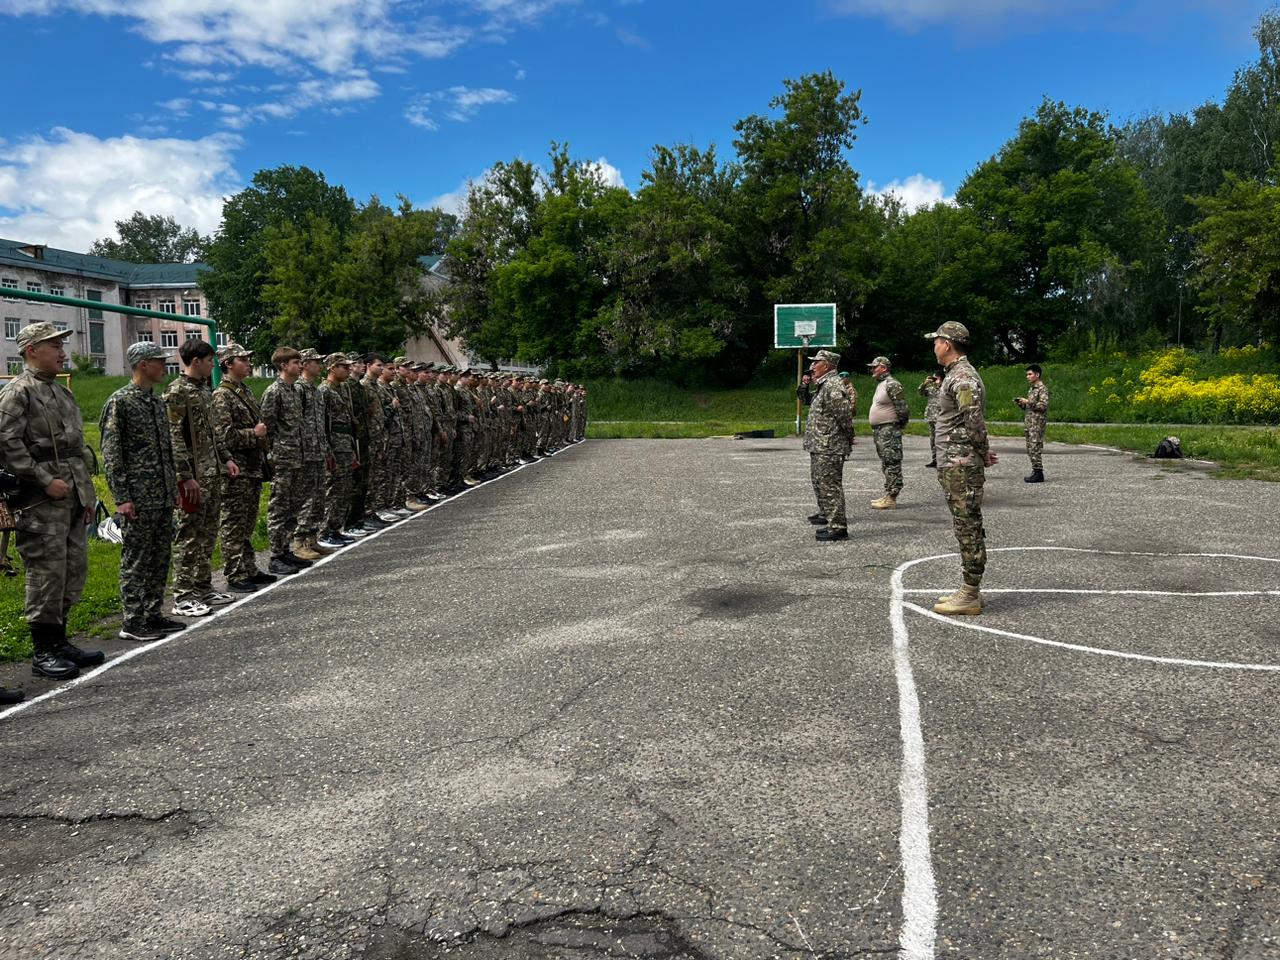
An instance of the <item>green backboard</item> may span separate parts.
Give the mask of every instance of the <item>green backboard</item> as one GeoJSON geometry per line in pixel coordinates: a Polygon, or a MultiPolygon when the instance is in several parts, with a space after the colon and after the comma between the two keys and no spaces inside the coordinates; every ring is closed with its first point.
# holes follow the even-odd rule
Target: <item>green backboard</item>
{"type": "Polygon", "coordinates": [[[775,348],[792,349],[801,349],[805,347],[805,337],[808,336],[808,347],[813,348],[835,347],[836,337],[836,304],[776,304],[774,311],[775,348]]]}

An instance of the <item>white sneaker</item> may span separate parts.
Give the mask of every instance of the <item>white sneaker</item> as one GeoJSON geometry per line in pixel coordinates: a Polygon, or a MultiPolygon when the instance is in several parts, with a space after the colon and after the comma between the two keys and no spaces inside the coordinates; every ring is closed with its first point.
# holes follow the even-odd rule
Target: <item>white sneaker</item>
{"type": "Polygon", "coordinates": [[[343,529],[341,532],[342,536],[355,539],[360,539],[372,532],[362,527],[357,528],[353,528],[343,529]]]}
{"type": "Polygon", "coordinates": [[[233,602],[238,598],[230,594],[213,591],[205,595],[201,598],[201,602],[209,606],[225,605],[233,602]]]}
{"type": "Polygon", "coordinates": [[[403,518],[401,515],[390,510],[377,511],[376,516],[381,520],[387,523],[392,524],[399,522],[403,518]]]}
{"type": "Polygon", "coordinates": [[[182,617],[201,617],[207,615],[211,612],[211,608],[202,602],[195,600],[184,600],[175,603],[171,611],[172,615],[182,617]]]}

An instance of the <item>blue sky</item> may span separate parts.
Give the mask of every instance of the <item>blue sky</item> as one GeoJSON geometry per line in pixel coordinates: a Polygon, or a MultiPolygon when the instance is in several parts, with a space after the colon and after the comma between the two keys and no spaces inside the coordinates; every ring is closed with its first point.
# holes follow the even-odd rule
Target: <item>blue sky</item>
{"type": "Polygon", "coordinates": [[[637,0],[0,0],[7,99],[0,127],[0,235],[80,249],[135,209],[170,214],[207,232],[216,227],[222,197],[244,185],[255,170],[286,163],[311,166],[361,199],[405,193],[418,205],[456,205],[468,182],[500,159],[544,159],[550,140],[569,141],[575,157],[602,164],[608,176],[636,190],[653,144],[686,141],[731,153],[734,121],[766,107],[787,78],[827,68],[862,93],[867,124],[850,158],[870,189],[895,188],[913,204],[950,196],[970,169],[994,153],[1045,95],[1109,113],[1116,121],[1151,112],[1180,112],[1222,95],[1235,70],[1256,56],[1251,29],[1266,2],[1188,0],[798,0],[792,3],[637,0]]]}

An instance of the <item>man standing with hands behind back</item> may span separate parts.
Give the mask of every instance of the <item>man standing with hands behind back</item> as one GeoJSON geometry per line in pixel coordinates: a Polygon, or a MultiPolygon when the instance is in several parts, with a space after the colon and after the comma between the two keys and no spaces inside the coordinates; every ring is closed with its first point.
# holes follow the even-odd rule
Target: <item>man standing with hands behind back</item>
{"type": "Polygon", "coordinates": [[[996,464],[997,458],[990,449],[985,418],[985,385],[967,357],[969,334],[965,325],[953,321],[943,323],[936,332],[924,335],[932,340],[935,356],[946,372],[940,391],[937,419],[938,478],[953,518],[954,531],[960,549],[963,583],[959,590],[940,599],[933,608],[935,612],[947,615],[979,615],[983,610],[983,601],[979,589],[986,562],[985,533],[981,511],[986,467],[996,464]]]}
{"type": "Polygon", "coordinates": [[[848,539],[844,495],[842,486],[844,461],[849,454],[852,437],[852,419],[850,397],[837,372],[840,355],[826,350],[819,350],[811,363],[812,396],[803,445],[811,458],[811,477],[819,511],[808,519],[814,524],[825,523],[824,527],[816,531],[815,538],[822,542],[848,539]]]}
{"type": "MultiPolygon", "coordinates": [[[[80,598],[88,574],[86,525],[92,521],[96,495],[83,455],[84,441],[81,413],[69,390],[55,379],[66,362],[65,343],[71,332],[57,330],[51,323],[35,323],[18,330],[16,344],[26,369],[0,393],[0,462],[21,484],[9,501],[16,514],[16,543],[26,571],[24,615],[31,631],[34,648],[32,674],[54,680],[73,679],[83,667],[104,663],[103,653],[80,650],[66,640],[67,613],[80,598]]],[[[0,688],[0,705],[22,700],[20,691],[0,688]]]]}

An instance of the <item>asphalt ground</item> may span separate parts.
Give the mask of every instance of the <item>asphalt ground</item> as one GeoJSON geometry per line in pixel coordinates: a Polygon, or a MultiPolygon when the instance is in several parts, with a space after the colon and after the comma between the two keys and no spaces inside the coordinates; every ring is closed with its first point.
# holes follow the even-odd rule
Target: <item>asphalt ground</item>
{"type": "Polygon", "coordinates": [[[869,510],[880,480],[869,441],[859,442],[846,473],[852,540],[815,543],[807,459],[796,440],[589,441],[432,509],[50,699],[0,718],[0,958],[118,958],[745,958],[895,954],[905,957],[1256,958],[1280,956],[1278,697],[1277,609],[1280,565],[1251,557],[1279,557],[1274,487],[1137,462],[1125,453],[1050,445],[1044,485],[1024,485],[1020,443],[996,441],[1004,462],[988,474],[989,609],[978,619],[943,623],[915,611],[959,580],[955,557],[954,540],[923,440],[907,439],[907,487],[895,512],[869,510]]]}

